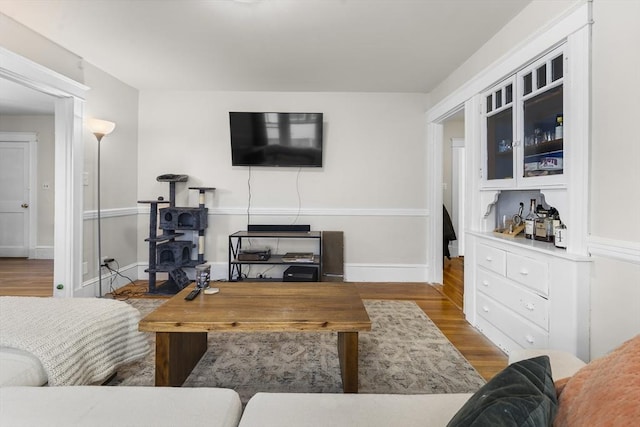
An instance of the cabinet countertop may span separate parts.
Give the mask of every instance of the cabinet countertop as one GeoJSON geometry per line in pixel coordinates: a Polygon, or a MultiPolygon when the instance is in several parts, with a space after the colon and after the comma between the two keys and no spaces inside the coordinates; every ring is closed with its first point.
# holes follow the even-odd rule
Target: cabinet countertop
{"type": "Polygon", "coordinates": [[[505,244],[538,252],[544,254],[577,262],[591,262],[592,260],[590,256],[579,254],[569,253],[564,249],[555,247],[553,243],[550,243],[527,239],[523,237],[506,237],[496,236],[494,233],[488,232],[468,231],[468,233],[474,236],[505,244]]]}

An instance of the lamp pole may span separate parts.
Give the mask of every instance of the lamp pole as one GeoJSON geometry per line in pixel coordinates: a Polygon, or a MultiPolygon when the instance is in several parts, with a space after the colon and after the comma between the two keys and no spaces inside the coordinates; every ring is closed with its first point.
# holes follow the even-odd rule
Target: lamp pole
{"type": "Polygon", "coordinates": [[[103,120],[95,119],[89,119],[88,124],[92,132],[95,136],[98,142],[97,163],[97,226],[98,250],[99,297],[102,297],[102,263],[101,240],[101,142],[104,136],[110,134],[115,128],[115,123],[103,120]]]}
{"type": "Polygon", "coordinates": [[[95,133],[95,135],[98,141],[97,164],[97,227],[98,249],[99,280],[99,297],[102,298],[102,266],[101,243],[101,141],[105,134],[95,133]]]}

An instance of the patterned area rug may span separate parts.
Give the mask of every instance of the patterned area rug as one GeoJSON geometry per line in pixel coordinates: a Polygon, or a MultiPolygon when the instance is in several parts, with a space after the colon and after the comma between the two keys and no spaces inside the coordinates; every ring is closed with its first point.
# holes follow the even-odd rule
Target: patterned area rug
{"type": "MultiPolygon", "coordinates": [[[[401,394],[474,392],[486,382],[414,302],[365,300],[365,305],[372,322],[372,331],[359,333],[359,389],[361,393],[380,393],[401,394]]],[[[237,390],[244,404],[257,392],[299,392],[342,393],[341,379],[337,351],[337,333],[298,332],[294,333],[208,333],[208,350],[185,382],[185,387],[222,387],[237,390]]],[[[154,350],[145,359],[122,367],[110,385],[137,385],[152,386],[154,382],[154,350]]],[[[164,300],[132,299],[128,301],[145,315],[164,302],[164,300]]],[[[154,340],[153,334],[149,334],[150,342],[154,340]]]]}

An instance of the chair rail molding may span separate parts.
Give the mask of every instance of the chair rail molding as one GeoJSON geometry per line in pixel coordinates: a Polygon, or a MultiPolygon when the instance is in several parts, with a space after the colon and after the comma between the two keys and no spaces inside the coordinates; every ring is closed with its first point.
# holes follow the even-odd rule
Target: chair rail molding
{"type": "Polygon", "coordinates": [[[588,239],[588,252],[593,256],[599,256],[632,263],[640,265],[640,242],[625,241],[595,236],[590,236],[588,239]]]}

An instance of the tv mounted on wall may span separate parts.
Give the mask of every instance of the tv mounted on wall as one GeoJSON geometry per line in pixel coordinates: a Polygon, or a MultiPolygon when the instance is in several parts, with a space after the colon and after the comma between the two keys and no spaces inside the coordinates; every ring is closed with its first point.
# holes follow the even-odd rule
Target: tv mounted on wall
{"type": "Polygon", "coordinates": [[[232,166],[262,166],[285,167],[322,167],[323,151],[323,113],[287,113],[265,112],[229,112],[232,159],[232,166]]]}

